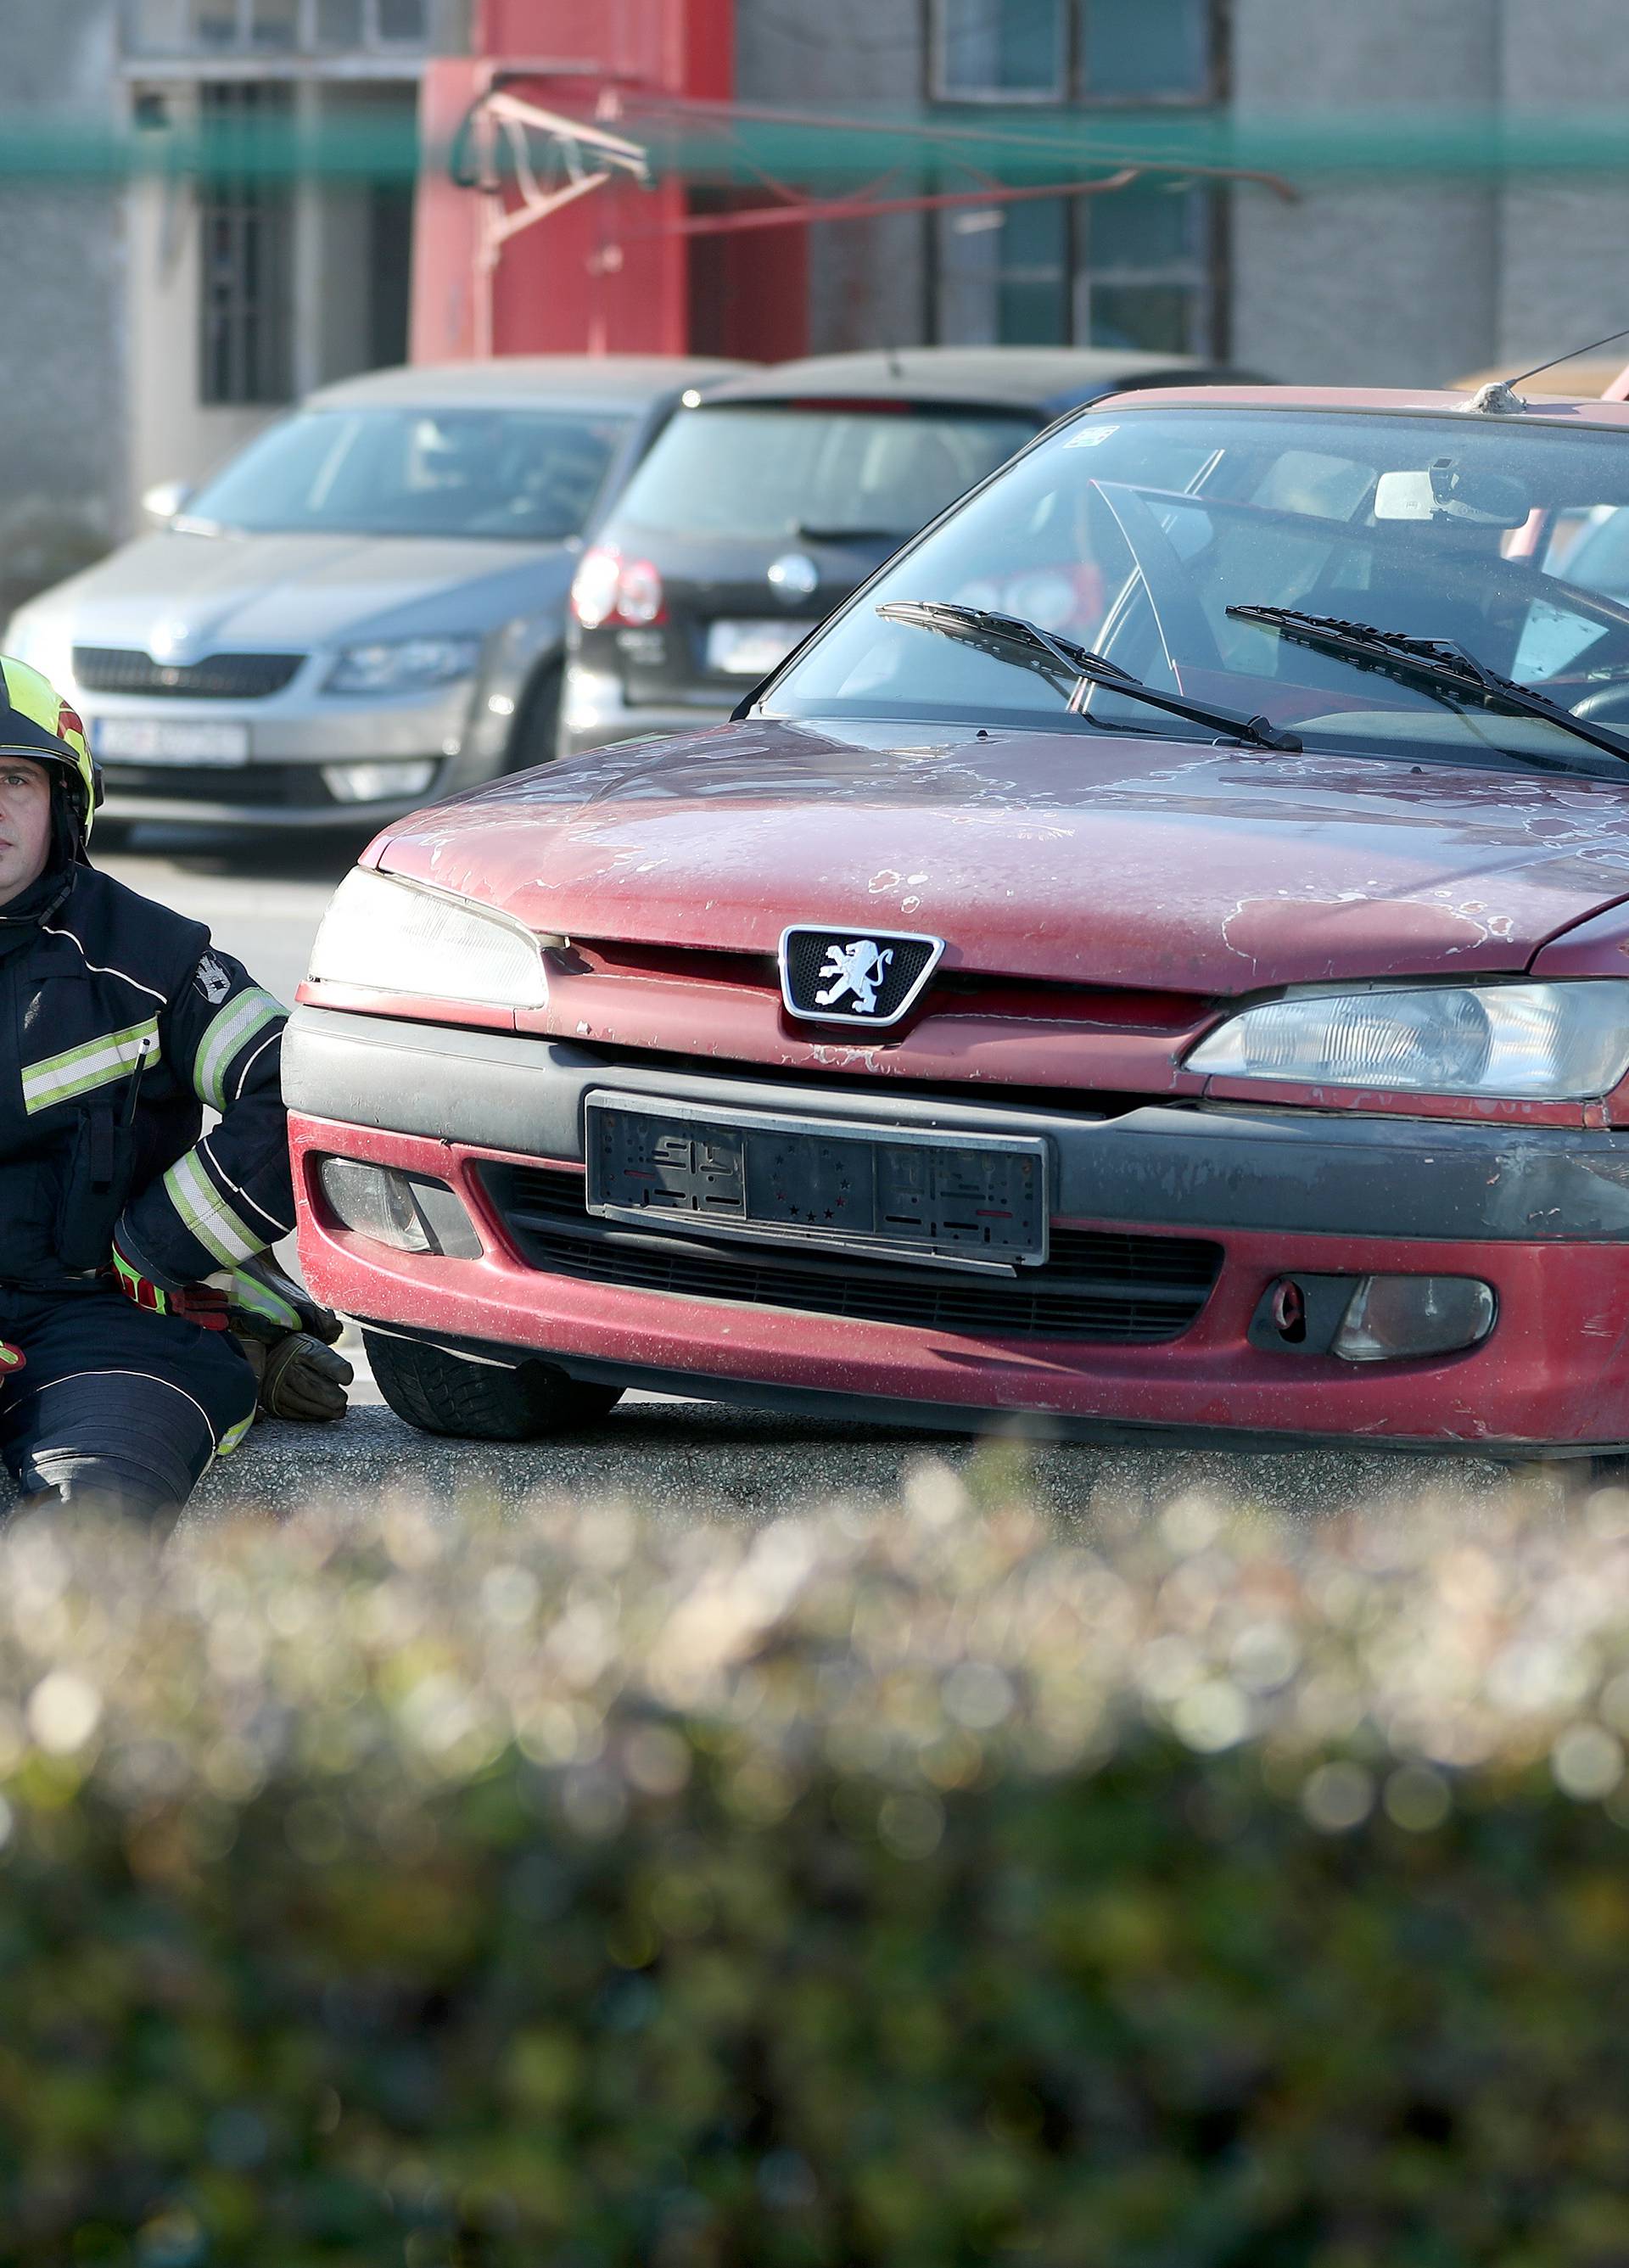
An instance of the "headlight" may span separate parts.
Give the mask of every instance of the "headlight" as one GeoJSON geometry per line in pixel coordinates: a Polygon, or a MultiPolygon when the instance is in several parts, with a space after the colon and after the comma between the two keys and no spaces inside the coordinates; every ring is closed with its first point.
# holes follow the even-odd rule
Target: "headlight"
{"type": "Polygon", "coordinates": [[[321,923],[313,951],[308,976],[314,982],[329,982],[385,992],[520,1008],[540,1008],[547,1004],[547,986],[539,939],[521,926],[459,897],[359,868],[343,881],[321,923]]]}
{"type": "Polygon", "coordinates": [[[325,690],[352,695],[381,695],[420,690],[472,674],[479,659],[482,640],[478,636],[421,637],[371,643],[342,649],[325,682],[325,690]]]}
{"type": "Polygon", "coordinates": [[[5,630],[4,650],[38,670],[59,693],[71,689],[73,682],[73,644],[71,632],[63,615],[22,608],[14,615],[5,630]]]}
{"type": "Polygon", "coordinates": [[[1188,1058],[1188,1068],[1219,1077],[1547,1101],[1596,1098],[1612,1090],[1629,1066],[1629,983],[1603,980],[1300,995],[1245,1009],[1203,1040],[1188,1058]]]}

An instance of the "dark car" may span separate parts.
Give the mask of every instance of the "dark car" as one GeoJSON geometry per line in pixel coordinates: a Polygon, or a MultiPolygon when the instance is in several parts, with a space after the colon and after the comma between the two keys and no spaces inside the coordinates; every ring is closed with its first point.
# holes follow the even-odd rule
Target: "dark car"
{"type": "MultiPolygon", "coordinates": [[[[646,733],[719,721],[896,549],[1060,415],[1116,393],[1161,385],[1218,382],[1242,376],[1180,357],[1100,350],[933,348],[851,354],[792,362],[726,383],[674,419],[606,519],[574,580],[559,749],[565,755],[646,733]]],[[[1022,610],[1041,621],[1071,613],[1072,593],[1024,591],[1022,610]]]]}

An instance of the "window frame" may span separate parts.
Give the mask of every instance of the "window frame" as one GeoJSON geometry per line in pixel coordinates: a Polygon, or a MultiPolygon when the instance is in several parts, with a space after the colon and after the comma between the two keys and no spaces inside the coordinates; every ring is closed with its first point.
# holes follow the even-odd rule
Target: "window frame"
{"type": "Polygon", "coordinates": [[[295,0],[293,40],[272,43],[255,37],[255,0],[226,0],[235,27],[227,38],[206,40],[198,32],[193,0],[168,0],[164,11],[177,18],[181,27],[175,33],[152,38],[144,26],[145,0],[122,0],[122,46],[125,57],[139,61],[184,58],[265,62],[291,57],[330,57],[347,55],[411,58],[425,57],[447,49],[453,14],[446,0],[422,0],[422,29],[415,34],[390,35],[382,29],[380,0],[360,0],[361,37],[356,43],[338,43],[320,36],[321,0],[295,0]]]}
{"type": "Polygon", "coordinates": [[[1203,84],[1196,89],[1139,93],[1098,92],[1087,83],[1085,11],[1103,0],[1058,0],[1063,12],[1063,65],[1058,91],[949,87],[946,76],[949,9],[955,0],[925,0],[926,13],[924,42],[926,98],[932,104],[964,107],[1087,108],[1108,111],[1146,109],[1197,109],[1213,106],[1227,99],[1230,0],[1198,0],[1205,14],[1205,68],[1203,84]]]}
{"type": "MultiPolygon", "coordinates": [[[[1062,343],[1087,350],[1097,344],[1091,335],[1091,298],[1097,285],[1174,285],[1187,291],[1195,308],[1193,335],[1185,348],[1169,350],[1213,362],[1227,359],[1229,204],[1222,188],[1198,187],[1192,193],[1201,200],[1195,220],[1193,247],[1183,261],[1140,267],[1105,268],[1091,260],[1089,209],[1100,200],[1086,195],[1058,199],[1065,207],[1065,269],[1060,282],[1060,302],[1065,320],[1062,343]]],[[[943,316],[948,287],[947,247],[957,212],[926,216],[932,336],[944,344],[943,316]]],[[[991,281],[991,296],[999,305],[1003,270],[997,261],[991,281]]],[[[991,344],[1021,343],[995,338],[991,344]]]]}
{"type": "Polygon", "coordinates": [[[196,400],[203,408],[281,407],[293,400],[293,199],[287,186],[233,169],[227,160],[232,121],[247,125],[289,106],[287,80],[234,78],[210,82],[199,91],[201,121],[214,119],[221,133],[223,162],[211,165],[198,180],[196,202],[198,258],[196,400]],[[216,239],[224,232],[235,271],[224,290],[217,283],[216,239]]]}

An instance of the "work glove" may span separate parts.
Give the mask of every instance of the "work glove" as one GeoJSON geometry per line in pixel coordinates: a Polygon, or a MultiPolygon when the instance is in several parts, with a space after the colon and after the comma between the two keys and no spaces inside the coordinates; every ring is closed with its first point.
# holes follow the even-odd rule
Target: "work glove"
{"type": "Polygon", "coordinates": [[[111,1266],[119,1288],[136,1304],[154,1313],[178,1314],[207,1329],[231,1332],[256,1376],[260,1412],[297,1422],[330,1422],[346,1414],[346,1389],[355,1380],[351,1365],[332,1350],[343,1328],[336,1315],[316,1301],[264,1256],[195,1284],[176,1286],[155,1269],[125,1236],[114,1241],[111,1266]]]}
{"type": "Polygon", "coordinates": [[[344,1416],[348,1404],[345,1390],[355,1379],[351,1365],[333,1348],[343,1328],[339,1320],[264,1256],[210,1279],[210,1288],[220,1285],[226,1306],[227,1325],[256,1374],[260,1410],[292,1422],[327,1423],[344,1416]]]}
{"type": "Polygon", "coordinates": [[[235,1335],[257,1378],[259,1411],[291,1422],[329,1423],[344,1416],[348,1407],[346,1390],[355,1376],[349,1360],[310,1333],[296,1331],[269,1344],[260,1338],[235,1335]]]}

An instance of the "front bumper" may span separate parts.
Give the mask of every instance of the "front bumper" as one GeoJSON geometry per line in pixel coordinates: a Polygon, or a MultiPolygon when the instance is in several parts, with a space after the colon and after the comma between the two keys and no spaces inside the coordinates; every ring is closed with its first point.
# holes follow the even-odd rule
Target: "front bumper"
{"type": "Polygon", "coordinates": [[[111,821],[234,828],[347,828],[367,831],[500,770],[501,761],[470,728],[472,683],[463,680],[413,698],[376,700],[327,696],[306,681],[321,674],[310,661],[284,691],[262,699],[211,700],[71,693],[96,747],[104,725],[126,720],[166,726],[229,724],[247,731],[248,761],[229,767],[101,756],[107,784],[106,814],[111,821]],[[324,766],[427,760],[437,767],[428,787],[403,797],[345,802],[331,794],[321,775],[324,766]]]}
{"type": "Polygon", "coordinates": [[[1629,1443],[1629,1137],[1578,1129],[1350,1117],[1294,1110],[1146,1107],[1108,1118],[975,1096],[965,1101],[778,1080],[668,1068],[555,1042],[300,1008],[284,1042],[304,1266],[316,1294],[359,1320],[474,1349],[548,1356],[581,1375],[645,1382],[718,1398],[976,1428],[999,1415],[1108,1439],[1173,1431],[1189,1438],[1580,1454],[1629,1443]],[[1214,1285],[1181,1335],[1150,1344],[1010,1336],[939,1323],[885,1322],[569,1277],[531,1263],[493,1197],[493,1165],[581,1167],[584,1097],[591,1088],[790,1114],[1043,1136],[1053,1153],[1055,1221],[1072,1229],[1212,1241],[1221,1255],[1214,1285]],[[1275,1278],[1295,1273],[1471,1275],[1494,1287],[1499,1321],[1483,1344],[1449,1357],[1360,1365],[1253,1346],[1250,1321],[1275,1278]],[[450,1181],[476,1221],[485,1250],[478,1261],[404,1255],[340,1227],[315,1189],[315,1160],[332,1152],[450,1181]]]}

